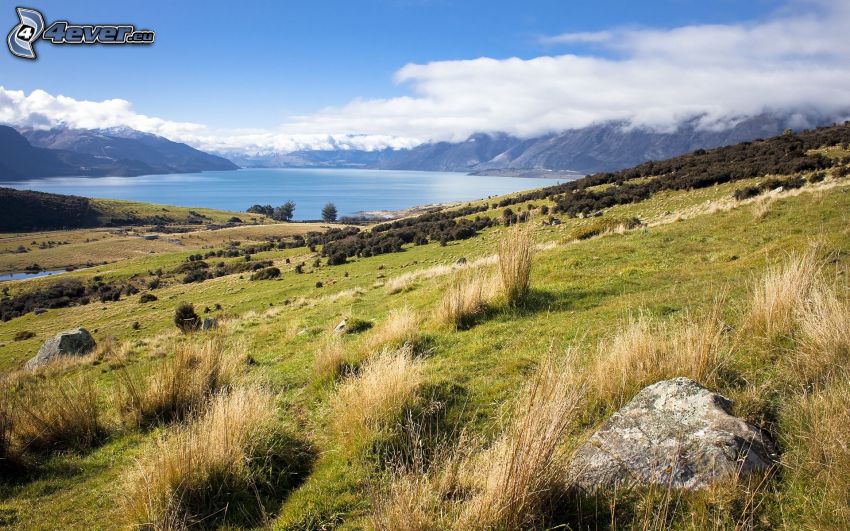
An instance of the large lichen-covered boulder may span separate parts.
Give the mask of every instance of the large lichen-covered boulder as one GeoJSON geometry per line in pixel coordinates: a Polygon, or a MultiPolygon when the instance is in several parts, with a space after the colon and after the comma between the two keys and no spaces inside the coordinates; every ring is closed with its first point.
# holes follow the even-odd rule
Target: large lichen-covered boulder
{"type": "Polygon", "coordinates": [[[648,386],[642,390],[626,405],[605,422],[575,454],[570,471],[573,480],[585,490],[594,491],[624,484],[654,484],[691,490],[703,488],[718,480],[744,476],[770,467],[773,462],[773,446],[770,440],[756,427],[730,414],[731,401],[710,391],[688,378],[675,378],[648,386]]]}
{"type": "Polygon", "coordinates": [[[87,354],[96,347],[95,341],[89,332],[83,328],[78,328],[61,332],[44,342],[37,354],[26,363],[25,367],[31,370],[44,365],[56,358],[62,356],[81,356],[87,354]]]}

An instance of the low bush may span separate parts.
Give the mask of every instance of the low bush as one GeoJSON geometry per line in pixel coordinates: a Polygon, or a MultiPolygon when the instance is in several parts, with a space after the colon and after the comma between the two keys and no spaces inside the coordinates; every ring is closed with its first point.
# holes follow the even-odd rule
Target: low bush
{"type": "Polygon", "coordinates": [[[154,295],[150,293],[144,293],[140,296],[139,301],[139,303],[143,304],[156,301],[159,299],[154,295]]]}
{"type": "Polygon", "coordinates": [[[262,269],[252,274],[250,278],[251,281],[268,280],[274,279],[279,277],[281,273],[280,269],[276,267],[267,267],[269,268],[262,269]]]}
{"type": "Polygon", "coordinates": [[[178,305],[175,311],[174,323],[184,334],[195,330],[200,326],[200,319],[196,312],[195,312],[193,304],[188,302],[183,302],[178,305]]]}

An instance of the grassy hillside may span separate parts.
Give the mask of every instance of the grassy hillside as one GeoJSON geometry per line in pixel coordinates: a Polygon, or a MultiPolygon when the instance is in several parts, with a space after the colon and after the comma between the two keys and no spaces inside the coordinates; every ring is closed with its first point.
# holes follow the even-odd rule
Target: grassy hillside
{"type": "MultiPolygon", "coordinates": [[[[562,197],[499,198],[469,204],[482,227],[470,238],[402,245],[402,252],[350,257],[344,265],[329,266],[321,248],[280,248],[202,259],[211,270],[231,271],[243,262],[279,268],[279,278],[251,281],[252,269],[184,285],[190,255],[234,248],[215,236],[185,234],[186,249],[141,256],[67,274],[79,282],[138,286],[142,292],[14,318],[0,325],[0,366],[9,377],[0,412],[6,458],[0,490],[0,522],[25,529],[96,528],[143,524],[155,528],[238,526],[296,529],[600,528],[843,528],[850,524],[847,384],[850,367],[848,276],[850,241],[850,183],[840,165],[793,174],[749,177],[690,189],[658,189],[647,199],[610,205],[601,217],[560,217],[560,225],[547,223],[562,197]],[[684,374],[734,400],[734,412],[772,435],[781,451],[775,471],[693,494],[643,487],[586,497],[568,482],[569,452],[644,385],[684,374]],[[79,325],[91,330],[100,347],[92,355],[29,374],[18,369],[52,333],[79,325]],[[174,325],[174,308],[182,301],[192,302],[199,315],[219,318],[216,331],[181,334],[174,325]],[[515,439],[518,426],[557,426],[557,436],[515,439]],[[530,212],[530,221],[513,225],[480,223],[483,218],[506,220],[504,200],[515,213],[530,212]],[[533,240],[529,291],[522,290],[523,240],[533,240]],[[759,184],[801,176],[801,187],[762,191],[759,184]],[[542,406],[525,393],[549,388],[542,406]],[[757,188],[756,196],[736,200],[736,190],[757,188]],[[346,318],[347,333],[332,332],[346,318]],[[145,292],[157,300],[140,303],[145,292]]],[[[48,287],[54,278],[12,284],[8,296],[48,287]]],[[[292,234],[263,233],[285,244],[292,234]]],[[[337,249],[355,246],[354,240],[338,239],[337,249]]]]}

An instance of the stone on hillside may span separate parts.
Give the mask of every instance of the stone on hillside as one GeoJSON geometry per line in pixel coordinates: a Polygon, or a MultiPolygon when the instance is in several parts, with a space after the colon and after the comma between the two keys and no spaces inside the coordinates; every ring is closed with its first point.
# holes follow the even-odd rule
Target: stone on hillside
{"type": "Polygon", "coordinates": [[[204,318],[202,322],[201,329],[203,331],[211,330],[217,328],[217,319],[213,318],[204,318]]]}
{"type": "Polygon", "coordinates": [[[705,487],[717,480],[746,476],[756,471],[767,469],[774,460],[772,442],[754,426],[729,414],[731,403],[727,398],[711,392],[688,378],[675,378],[648,386],[604,423],[575,454],[570,473],[581,487],[589,491],[613,487],[625,483],[644,485],[655,484],[691,490],[705,487]]]}
{"type": "Polygon", "coordinates": [[[465,257],[461,257],[456,260],[455,264],[459,266],[468,264],[467,263],[467,259],[465,257]]]}
{"type": "Polygon", "coordinates": [[[337,334],[343,333],[345,330],[347,322],[347,319],[343,319],[343,320],[339,322],[337,326],[334,328],[333,332],[337,334]]]}
{"type": "Polygon", "coordinates": [[[65,331],[58,334],[44,342],[37,354],[26,363],[25,367],[31,370],[44,365],[56,358],[62,356],[82,356],[88,353],[95,348],[96,344],[90,333],[84,327],[71,330],[65,331]]]}

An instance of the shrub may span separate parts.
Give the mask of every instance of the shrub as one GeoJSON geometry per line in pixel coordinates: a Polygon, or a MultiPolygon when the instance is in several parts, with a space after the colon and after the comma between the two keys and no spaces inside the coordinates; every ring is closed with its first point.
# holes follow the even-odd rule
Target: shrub
{"type": "Polygon", "coordinates": [[[143,304],[156,301],[159,299],[154,295],[150,293],[144,293],[140,296],[139,301],[139,303],[143,304]]]}
{"type": "Polygon", "coordinates": [[[284,444],[283,434],[277,421],[273,395],[257,386],[214,395],[208,405],[188,419],[187,424],[177,426],[158,439],[155,445],[140,457],[135,468],[128,476],[125,509],[133,524],[156,529],[181,529],[194,526],[217,527],[214,523],[230,518],[241,518],[254,525],[247,517],[254,514],[258,520],[263,511],[259,490],[296,469],[301,456],[293,444],[284,444]]]}
{"type": "Polygon", "coordinates": [[[331,401],[332,423],[334,432],[342,446],[351,450],[362,448],[369,442],[390,432],[400,420],[405,410],[413,406],[417,399],[417,391],[423,381],[421,362],[414,358],[410,348],[405,347],[396,351],[386,350],[366,362],[358,374],[352,374],[339,385],[331,401]]]}
{"type": "Polygon", "coordinates": [[[533,234],[528,226],[518,226],[504,234],[498,245],[498,264],[502,288],[508,305],[515,305],[521,303],[528,295],[530,284],[530,277],[534,247],[534,241],[533,234]]]}
{"type": "Polygon", "coordinates": [[[279,277],[281,273],[280,269],[276,267],[271,267],[262,269],[252,274],[250,278],[251,281],[265,280],[269,280],[274,279],[279,277]]]}
{"type": "Polygon", "coordinates": [[[212,278],[211,274],[207,271],[202,269],[191,271],[185,275],[182,281],[183,284],[195,283],[199,283],[212,278]]]}
{"type": "Polygon", "coordinates": [[[328,260],[328,265],[334,266],[335,265],[342,265],[347,263],[347,258],[345,252],[338,252],[331,255],[328,260]]]}
{"type": "Polygon", "coordinates": [[[122,418],[129,424],[145,427],[182,418],[192,410],[200,407],[211,394],[232,386],[248,357],[241,344],[227,351],[221,340],[217,338],[198,344],[176,344],[173,356],[166,360],[144,379],[124,369],[120,374],[118,401],[122,418]]]}
{"type": "Polygon", "coordinates": [[[200,318],[195,312],[193,304],[188,302],[183,302],[178,305],[175,311],[174,323],[184,334],[195,330],[200,326],[200,318]]]}

